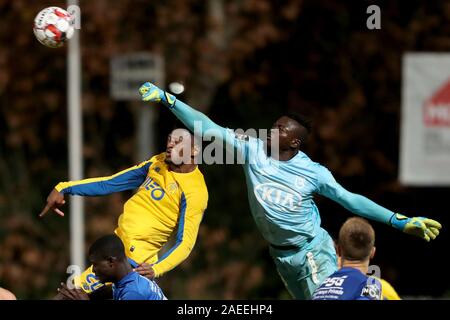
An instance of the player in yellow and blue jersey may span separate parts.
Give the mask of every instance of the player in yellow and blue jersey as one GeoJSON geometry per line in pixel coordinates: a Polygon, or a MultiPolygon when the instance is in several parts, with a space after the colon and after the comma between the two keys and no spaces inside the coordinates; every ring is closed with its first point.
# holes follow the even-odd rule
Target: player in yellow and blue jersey
{"type": "MultiPolygon", "coordinates": [[[[120,238],[124,244],[127,256],[141,266],[136,269],[150,278],[158,277],[174,268],[188,257],[195,244],[200,224],[207,206],[208,196],[207,188],[202,174],[194,161],[199,149],[190,133],[184,129],[175,129],[168,137],[166,152],[154,156],[148,160],[137,165],[110,176],[58,183],[47,199],[47,203],[40,216],[44,216],[50,209],[64,217],[63,212],[58,208],[65,203],[64,195],[99,196],[132,189],[139,189],[125,204],[115,232],[120,238]],[[158,258],[158,253],[174,231],[176,234],[176,244],[163,255],[158,258]],[[190,151],[188,159],[182,155],[186,148],[190,151]],[[191,141],[189,145],[185,145],[186,141],[191,141]]],[[[94,274],[91,266],[80,277],[77,284],[82,287],[85,292],[89,293],[103,286],[94,274]]]]}

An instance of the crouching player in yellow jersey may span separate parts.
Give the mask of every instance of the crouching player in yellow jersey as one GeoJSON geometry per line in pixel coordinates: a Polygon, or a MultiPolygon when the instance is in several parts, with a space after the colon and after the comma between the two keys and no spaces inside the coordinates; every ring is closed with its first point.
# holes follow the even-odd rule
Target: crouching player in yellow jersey
{"type": "MultiPolygon", "coordinates": [[[[137,188],[137,191],[125,204],[115,232],[124,243],[126,254],[133,267],[142,274],[150,278],[158,277],[174,268],[188,257],[195,243],[202,218],[207,205],[208,193],[204,178],[194,161],[199,150],[192,135],[186,129],[176,129],[169,134],[166,151],[140,164],[110,176],[58,183],[47,199],[47,203],[39,217],[43,217],[50,209],[64,217],[64,213],[58,208],[65,203],[64,195],[99,196],[137,188]],[[171,234],[176,231],[176,244],[162,256],[158,257],[159,251],[168,240],[171,234]]],[[[94,274],[91,266],[81,276],[76,284],[89,294],[102,286],[94,274]]]]}

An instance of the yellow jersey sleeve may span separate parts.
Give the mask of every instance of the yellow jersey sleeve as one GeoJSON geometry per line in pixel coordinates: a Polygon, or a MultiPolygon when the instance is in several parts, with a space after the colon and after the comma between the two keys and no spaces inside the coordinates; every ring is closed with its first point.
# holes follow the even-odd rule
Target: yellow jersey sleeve
{"type": "Polygon", "coordinates": [[[132,167],[121,171],[113,175],[104,177],[92,178],[75,181],[61,182],[56,185],[55,188],[58,192],[65,194],[85,196],[99,196],[127,190],[136,189],[143,183],[147,175],[148,170],[152,163],[152,160],[150,159],[132,167]]]}
{"type": "Polygon", "coordinates": [[[194,188],[190,192],[181,194],[179,219],[175,245],[162,256],[159,259],[153,266],[153,269],[156,277],[160,276],[168,271],[170,271],[187,258],[195,245],[200,224],[207,206],[208,194],[206,188],[194,188]]]}

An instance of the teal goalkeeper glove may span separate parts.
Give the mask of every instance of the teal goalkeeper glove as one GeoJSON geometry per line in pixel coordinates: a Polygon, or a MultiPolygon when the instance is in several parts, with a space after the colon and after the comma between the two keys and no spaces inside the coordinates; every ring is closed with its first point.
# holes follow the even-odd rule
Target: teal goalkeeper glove
{"type": "Polygon", "coordinates": [[[176,101],[176,97],[166,92],[149,82],[145,82],[139,89],[139,93],[141,94],[143,102],[144,101],[160,102],[162,103],[166,106],[170,108],[173,108],[176,101]]]}
{"type": "Polygon", "coordinates": [[[439,231],[442,227],[440,223],[434,220],[423,217],[417,217],[409,218],[400,214],[395,214],[390,218],[390,223],[393,227],[398,229],[408,234],[420,237],[428,242],[433,239],[433,240],[439,235],[439,231]]]}

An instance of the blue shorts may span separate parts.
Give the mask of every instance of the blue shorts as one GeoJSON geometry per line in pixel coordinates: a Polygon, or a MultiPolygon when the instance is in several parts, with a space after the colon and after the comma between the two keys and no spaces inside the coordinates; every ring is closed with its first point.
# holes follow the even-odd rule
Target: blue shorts
{"type": "Polygon", "coordinates": [[[338,269],[337,262],[337,257],[333,241],[327,232],[321,228],[319,233],[309,242],[301,248],[290,247],[287,249],[270,246],[270,253],[275,262],[278,272],[290,294],[296,299],[307,300],[311,299],[312,295],[315,290],[324,280],[338,269]]]}

